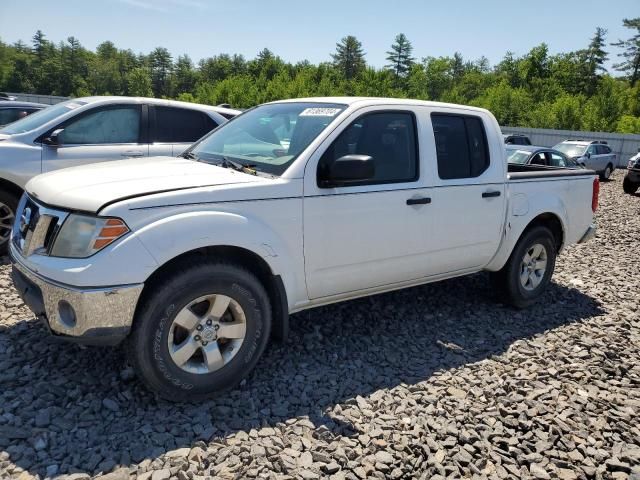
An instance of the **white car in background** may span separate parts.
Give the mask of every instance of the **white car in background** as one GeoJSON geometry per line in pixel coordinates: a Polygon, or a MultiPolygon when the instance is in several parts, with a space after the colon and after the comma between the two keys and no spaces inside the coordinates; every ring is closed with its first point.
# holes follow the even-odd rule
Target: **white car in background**
{"type": "Polygon", "coordinates": [[[105,161],[154,156],[176,156],[201,137],[240,112],[234,109],[159,99],[130,97],[96,96],[69,100],[44,109],[0,129],[0,256],[5,252],[17,206],[27,181],[39,174],[63,168],[105,161]]]}

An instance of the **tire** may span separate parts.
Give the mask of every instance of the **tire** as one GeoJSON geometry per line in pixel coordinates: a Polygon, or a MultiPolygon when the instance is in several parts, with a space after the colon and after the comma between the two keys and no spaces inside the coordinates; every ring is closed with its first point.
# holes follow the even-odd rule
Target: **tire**
{"type": "Polygon", "coordinates": [[[4,191],[0,191],[0,256],[6,255],[8,251],[9,242],[11,230],[14,222],[17,208],[20,199],[15,195],[9,192],[4,191]]]}
{"type": "Polygon", "coordinates": [[[605,181],[609,180],[613,171],[613,166],[612,164],[608,164],[605,168],[600,174],[600,179],[605,181]]]}
{"type": "Polygon", "coordinates": [[[625,176],[624,180],[623,181],[623,189],[626,194],[631,194],[631,195],[635,194],[639,186],[639,185],[633,182],[627,177],[625,176]]]}
{"type": "Polygon", "coordinates": [[[235,265],[213,261],[188,261],[163,280],[150,286],[151,290],[142,300],[135,317],[132,332],[127,342],[128,357],[135,371],[148,388],[169,401],[192,401],[211,397],[235,386],[252,371],[264,350],[270,337],[271,319],[270,300],[264,287],[252,273],[235,265]],[[224,315],[210,312],[217,310],[214,306],[219,299],[222,304],[229,299],[224,315]],[[244,320],[244,337],[239,341],[241,326],[244,320]],[[218,332],[233,332],[228,339],[218,332]],[[217,318],[212,325],[203,322],[217,318]],[[197,318],[197,329],[191,322],[197,318]],[[195,352],[189,357],[190,348],[195,352]]]}
{"type": "MultiPolygon", "coordinates": [[[[556,246],[552,232],[544,226],[537,226],[525,232],[518,242],[505,266],[499,271],[491,274],[491,283],[493,287],[498,289],[501,299],[517,308],[524,308],[534,304],[547,288],[550,282],[555,267],[556,255],[556,246]],[[529,281],[523,284],[525,265],[525,254],[530,255],[535,246],[543,247],[545,264],[544,271],[534,269],[529,275],[529,281]]],[[[542,263],[535,263],[536,268],[542,263]]],[[[538,260],[542,262],[542,256],[538,260]]]]}

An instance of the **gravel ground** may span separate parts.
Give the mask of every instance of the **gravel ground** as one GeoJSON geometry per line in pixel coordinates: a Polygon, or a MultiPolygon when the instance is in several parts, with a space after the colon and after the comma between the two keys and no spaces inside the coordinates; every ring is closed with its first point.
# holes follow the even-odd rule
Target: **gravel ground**
{"type": "Polygon", "coordinates": [[[253,478],[354,479],[377,478],[640,478],[640,254],[640,196],[622,195],[620,170],[612,181],[602,185],[597,240],[567,249],[558,262],[554,284],[538,306],[518,312],[494,301],[483,274],[322,308],[293,316],[289,343],[271,347],[250,379],[223,398],[196,405],[177,405],[156,400],[133,376],[120,349],[87,349],[51,340],[10,286],[6,258],[0,270],[0,478],[55,477],[78,480],[96,476],[104,480],[149,479],[253,478]]]}

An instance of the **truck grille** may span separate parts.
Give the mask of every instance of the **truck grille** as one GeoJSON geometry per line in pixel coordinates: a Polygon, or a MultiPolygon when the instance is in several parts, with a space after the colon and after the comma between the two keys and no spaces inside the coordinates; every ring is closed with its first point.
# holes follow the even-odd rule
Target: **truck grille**
{"type": "Polygon", "coordinates": [[[39,204],[26,194],[24,194],[21,200],[17,210],[16,220],[12,232],[12,241],[14,245],[24,257],[28,257],[34,254],[43,255],[49,255],[55,237],[68,214],[67,212],[62,211],[49,208],[39,204]]]}

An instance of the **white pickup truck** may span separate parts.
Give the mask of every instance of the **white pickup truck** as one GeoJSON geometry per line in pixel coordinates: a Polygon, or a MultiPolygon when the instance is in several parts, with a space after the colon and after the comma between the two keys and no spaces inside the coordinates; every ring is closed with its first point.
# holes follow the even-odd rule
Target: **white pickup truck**
{"type": "Polygon", "coordinates": [[[146,384],[165,398],[177,400],[205,397],[235,385],[254,367],[270,338],[285,338],[290,313],[335,302],[487,270],[507,301],[520,308],[537,301],[551,280],[557,254],[567,245],[588,240],[596,232],[592,222],[598,199],[599,180],[592,171],[530,166],[508,167],[500,128],[490,112],[478,108],[410,100],[359,98],[318,98],[275,102],[249,110],[212,132],[177,158],[136,159],[76,167],[40,175],[29,182],[20,203],[10,245],[14,282],[26,304],[47,324],[53,334],[89,344],[115,344],[125,339],[132,364],[146,384]]]}

